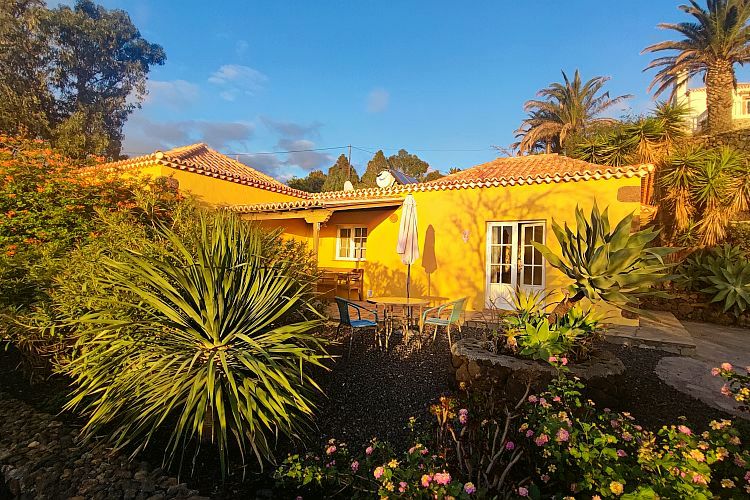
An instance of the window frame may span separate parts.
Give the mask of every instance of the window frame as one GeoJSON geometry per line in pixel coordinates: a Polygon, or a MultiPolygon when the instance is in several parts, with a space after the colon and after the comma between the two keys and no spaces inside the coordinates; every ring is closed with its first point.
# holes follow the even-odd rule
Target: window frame
{"type": "Polygon", "coordinates": [[[367,241],[369,234],[369,230],[368,226],[352,224],[353,225],[338,225],[336,231],[335,261],[348,261],[359,262],[366,261],[367,241]],[[341,231],[346,229],[350,230],[349,245],[350,257],[344,257],[340,255],[341,243],[341,231]],[[360,253],[364,248],[365,256],[363,257],[356,257],[357,248],[356,243],[358,237],[365,244],[360,246],[360,253]],[[355,231],[358,229],[365,231],[364,237],[360,236],[360,237],[355,236],[355,231]]]}

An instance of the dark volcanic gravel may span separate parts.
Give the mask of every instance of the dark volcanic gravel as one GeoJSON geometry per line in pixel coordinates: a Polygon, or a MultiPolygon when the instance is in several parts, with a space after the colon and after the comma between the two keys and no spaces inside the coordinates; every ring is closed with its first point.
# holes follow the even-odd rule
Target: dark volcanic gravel
{"type": "Polygon", "coordinates": [[[333,353],[341,356],[332,364],[332,371],[320,375],[320,384],[326,396],[319,399],[316,423],[321,432],[321,441],[334,437],[345,440],[354,445],[367,443],[373,436],[396,445],[409,445],[404,441],[409,435],[407,424],[410,417],[416,417],[421,425],[428,426],[432,418],[429,412],[429,405],[441,395],[450,391],[450,357],[447,337],[439,335],[434,343],[430,340],[423,343],[421,351],[413,338],[406,346],[397,332],[392,336],[388,352],[378,348],[371,332],[355,336],[351,357],[347,359],[348,347],[348,338],[341,338],[342,344],[331,349],[333,353]]]}
{"type": "MultiPolygon", "coordinates": [[[[686,417],[688,422],[699,429],[706,429],[711,420],[724,418],[729,419],[734,417],[726,413],[671,387],[659,379],[654,370],[661,358],[676,355],[664,351],[611,344],[604,344],[605,348],[613,352],[625,365],[626,371],[621,389],[623,395],[619,405],[613,406],[613,410],[630,412],[643,427],[655,430],[664,425],[676,424],[680,416],[686,417]]],[[[740,419],[736,419],[741,428],[745,426],[740,419]]]]}

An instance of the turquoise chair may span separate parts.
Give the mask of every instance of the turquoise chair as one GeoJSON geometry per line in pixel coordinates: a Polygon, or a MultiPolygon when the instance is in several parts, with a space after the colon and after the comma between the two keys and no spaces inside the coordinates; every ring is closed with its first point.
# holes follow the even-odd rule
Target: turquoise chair
{"type": "Polygon", "coordinates": [[[377,311],[370,309],[340,297],[334,297],[339,311],[340,321],[337,330],[337,336],[343,326],[351,328],[349,347],[349,358],[351,353],[353,337],[356,330],[370,328],[374,328],[376,336],[378,335],[378,316],[377,311]],[[369,312],[374,315],[374,321],[369,319],[362,319],[361,311],[369,312]],[[350,313],[350,308],[357,310],[357,319],[352,319],[350,313]]]}
{"type": "Polygon", "coordinates": [[[439,306],[427,309],[423,312],[420,321],[420,337],[426,325],[435,325],[435,330],[433,336],[433,341],[436,339],[437,331],[440,326],[446,326],[449,344],[452,348],[451,329],[451,325],[456,325],[460,334],[461,330],[461,316],[464,311],[466,302],[468,298],[465,297],[439,306]]]}

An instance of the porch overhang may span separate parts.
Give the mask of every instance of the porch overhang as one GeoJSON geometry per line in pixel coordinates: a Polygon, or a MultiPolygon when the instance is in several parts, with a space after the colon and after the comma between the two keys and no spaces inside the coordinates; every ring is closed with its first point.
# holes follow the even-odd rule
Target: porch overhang
{"type": "Polygon", "coordinates": [[[256,220],[303,219],[309,223],[326,222],[334,212],[366,209],[389,208],[399,207],[403,202],[403,196],[386,197],[366,199],[318,200],[307,200],[231,207],[232,210],[240,214],[243,219],[256,220]]]}

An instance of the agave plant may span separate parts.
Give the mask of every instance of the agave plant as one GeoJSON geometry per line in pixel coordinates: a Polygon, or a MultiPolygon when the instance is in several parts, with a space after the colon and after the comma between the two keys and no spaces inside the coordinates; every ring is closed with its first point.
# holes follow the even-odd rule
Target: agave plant
{"type": "Polygon", "coordinates": [[[710,296],[712,303],[721,302],[725,312],[731,310],[740,314],[750,307],[750,258],[738,247],[726,244],[721,246],[695,252],[685,259],[678,269],[676,283],[690,290],[700,291],[710,296]]]}
{"type": "Polygon", "coordinates": [[[534,243],[535,247],[541,252],[549,264],[563,272],[573,282],[568,288],[570,295],[561,301],[553,312],[553,318],[560,318],[576,303],[585,297],[592,301],[602,300],[623,309],[633,311],[639,297],[656,293],[652,286],[667,279],[670,274],[663,258],[674,250],[661,247],[648,247],[657,236],[659,231],[649,228],[631,234],[632,214],[623,218],[614,229],[610,228],[608,209],[601,213],[595,202],[588,220],[579,206],[575,211],[577,225],[574,232],[566,223],[563,228],[553,221],[552,228],[563,253],[559,256],[544,244],[534,243]]]}
{"type": "Polygon", "coordinates": [[[80,408],[89,419],[82,430],[83,436],[105,435],[116,450],[128,446],[137,453],[159,435],[166,437],[165,462],[170,462],[190,443],[211,442],[217,446],[223,472],[227,471],[228,450],[233,441],[244,462],[250,452],[262,463],[272,457],[274,437],[281,433],[292,437],[304,430],[313,411],[312,393],[320,389],[306,369],[309,365],[321,366],[327,355],[321,342],[309,333],[320,321],[289,321],[290,315],[305,306],[305,288],[283,262],[267,260],[262,253],[263,237],[258,227],[249,227],[232,215],[220,214],[212,218],[202,214],[193,251],[172,230],[162,229],[161,234],[176,251],[170,262],[128,251],[105,262],[101,280],[120,300],[74,321],[84,332],[78,344],[79,353],[67,368],[76,385],[67,409],[80,408]]]}
{"type": "Polygon", "coordinates": [[[710,285],[700,291],[712,296],[711,303],[722,302],[724,313],[732,309],[739,315],[750,309],[750,261],[746,261],[742,262],[728,262],[724,267],[714,264],[711,269],[714,272],[706,278],[710,285]]]}

